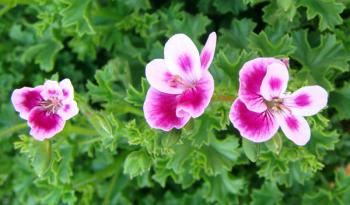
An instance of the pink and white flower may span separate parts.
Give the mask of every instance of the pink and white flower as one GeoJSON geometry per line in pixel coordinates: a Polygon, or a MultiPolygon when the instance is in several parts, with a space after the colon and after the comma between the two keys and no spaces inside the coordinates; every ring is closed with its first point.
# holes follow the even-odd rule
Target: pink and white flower
{"type": "Polygon", "coordinates": [[[146,77],[151,86],[147,94],[143,108],[146,120],[151,127],[168,131],[174,128],[180,129],[189,121],[191,117],[196,118],[203,114],[211,99],[214,89],[214,80],[208,69],[213,59],[216,45],[216,35],[214,31],[209,36],[205,45],[200,55],[195,45],[189,37],[184,34],[177,34],[173,36],[166,42],[164,50],[164,59],[155,59],[146,65],[146,77]]]}
{"type": "Polygon", "coordinates": [[[328,95],[325,89],[319,86],[309,86],[303,87],[291,94],[286,93],[287,85],[289,77],[286,61],[281,60],[274,58],[258,58],[245,63],[240,71],[239,76],[240,85],[238,97],[234,102],[231,108],[230,115],[230,119],[234,127],[238,129],[243,137],[254,142],[262,142],[267,141],[273,137],[280,127],[288,139],[301,146],[306,144],[310,138],[310,128],[303,116],[310,116],[316,114],[327,105],[328,95]]]}
{"type": "Polygon", "coordinates": [[[11,98],[12,103],[16,111],[19,112],[21,118],[28,120],[28,124],[31,129],[30,134],[36,139],[41,141],[52,137],[63,129],[66,121],[74,116],[79,112],[76,101],[74,101],[74,90],[70,80],[69,79],[65,79],[60,82],[48,80],[44,84],[33,88],[29,87],[24,87],[13,91],[11,98]]]}

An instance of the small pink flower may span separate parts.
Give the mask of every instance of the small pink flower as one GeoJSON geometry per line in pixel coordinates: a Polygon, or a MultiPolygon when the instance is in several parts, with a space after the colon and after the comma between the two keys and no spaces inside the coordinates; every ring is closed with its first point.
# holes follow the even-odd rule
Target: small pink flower
{"type": "Polygon", "coordinates": [[[200,55],[195,45],[189,37],[183,34],[177,34],[173,36],[166,42],[164,50],[164,59],[155,59],[146,65],[146,77],[151,86],[148,91],[144,105],[144,111],[146,120],[151,127],[168,131],[174,128],[180,129],[188,122],[191,117],[195,118],[200,116],[208,105],[213,94],[214,88],[214,80],[208,69],[213,59],[216,43],[216,35],[213,31],[209,36],[205,45],[200,55]]]}
{"type": "Polygon", "coordinates": [[[33,88],[25,87],[13,91],[11,98],[12,103],[16,111],[19,112],[21,118],[28,120],[28,124],[31,129],[30,134],[36,139],[41,141],[47,138],[50,138],[59,132],[64,128],[65,121],[73,117],[79,112],[77,104],[74,100],[74,92],[73,87],[69,79],[63,79],[60,83],[51,80],[47,80],[44,85],[41,85],[33,88]]]}
{"type": "Polygon", "coordinates": [[[238,96],[231,108],[230,115],[230,119],[234,127],[238,129],[241,135],[251,141],[256,142],[263,142],[272,138],[276,133],[280,127],[288,139],[301,146],[306,144],[310,138],[310,128],[303,116],[310,116],[317,113],[327,105],[328,94],[321,86],[309,86],[303,87],[291,94],[285,94],[289,77],[286,62],[273,58],[257,58],[244,64],[239,74],[240,86],[238,96]]]}

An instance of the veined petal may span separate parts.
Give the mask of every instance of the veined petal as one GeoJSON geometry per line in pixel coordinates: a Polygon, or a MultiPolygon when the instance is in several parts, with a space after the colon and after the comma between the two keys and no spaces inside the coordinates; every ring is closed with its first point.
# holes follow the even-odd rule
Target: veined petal
{"type": "Polygon", "coordinates": [[[158,90],[158,91],[170,94],[179,94],[183,92],[184,88],[184,87],[180,82],[176,81],[176,77],[169,72],[171,71],[168,71],[167,66],[164,60],[162,59],[155,59],[146,65],[146,77],[151,86],[158,90]]]}
{"type": "Polygon", "coordinates": [[[215,32],[212,32],[209,36],[203,49],[202,50],[200,55],[201,67],[202,70],[208,70],[209,67],[213,59],[215,51],[216,45],[216,41],[217,37],[215,32]]]}
{"type": "Polygon", "coordinates": [[[58,82],[57,81],[47,80],[46,80],[43,86],[44,90],[40,93],[44,100],[47,100],[53,97],[55,98],[62,99],[63,93],[61,88],[58,82]]]}
{"type": "Polygon", "coordinates": [[[64,100],[72,100],[74,97],[74,89],[72,85],[70,80],[69,79],[65,79],[61,81],[60,81],[59,85],[62,91],[63,99],[64,100]]]}
{"type": "Polygon", "coordinates": [[[191,83],[195,82],[201,78],[202,72],[200,66],[200,58],[198,50],[195,45],[189,37],[184,34],[176,34],[169,39],[166,43],[164,49],[164,59],[170,72],[174,75],[177,75],[183,78],[188,82],[191,83]]]}
{"type": "Polygon", "coordinates": [[[303,116],[309,116],[314,115],[320,111],[322,109],[327,106],[328,96],[328,94],[326,90],[319,86],[306,86],[299,89],[292,94],[288,96],[285,97],[283,102],[285,106],[286,106],[292,110],[293,114],[303,116]]]}
{"type": "Polygon", "coordinates": [[[34,138],[41,141],[45,139],[53,137],[56,134],[61,131],[64,127],[65,121],[57,114],[55,114],[49,113],[39,107],[34,107],[36,108],[32,109],[29,115],[28,120],[28,124],[31,128],[30,133],[34,138]]]}
{"type": "Polygon", "coordinates": [[[266,74],[268,66],[274,63],[279,63],[283,65],[283,62],[278,59],[274,58],[256,58],[245,63],[240,71],[239,76],[240,86],[238,95],[242,102],[246,105],[249,110],[256,112],[261,112],[266,111],[267,107],[262,96],[260,92],[261,85],[264,78],[266,74]]]}
{"type": "Polygon", "coordinates": [[[26,87],[24,87],[20,89],[15,89],[12,94],[11,99],[13,105],[16,111],[20,113],[20,117],[26,120],[28,119],[29,112],[35,107],[40,105],[39,104],[42,100],[43,99],[40,94],[42,92],[43,88],[42,86],[38,86],[34,88],[26,87]]]}
{"type": "Polygon", "coordinates": [[[260,92],[263,97],[267,100],[271,100],[276,97],[278,97],[286,91],[288,83],[289,77],[288,71],[286,66],[284,64],[278,63],[274,63],[269,65],[268,66],[267,71],[260,88],[260,92]]]}
{"type": "Polygon", "coordinates": [[[76,101],[72,100],[71,101],[64,103],[60,109],[58,110],[57,114],[64,120],[68,120],[78,114],[79,110],[76,101]]]}
{"type": "Polygon", "coordinates": [[[281,127],[282,130],[288,139],[289,139],[299,146],[303,146],[304,145],[309,141],[310,137],[310,128],[307,122],[303,117],[295,115],[293,115],[285,113],[278,113],[280,114],[276,114],[276,117],[278,122],[281,127]]]}
{"type": "Polygon", "coordinates": [[[214,91],[214,81],[212,75],[207,71],[206,70],[203,74],[202,79],[200,79],[197,83],[195,87],[188,89],[182,93],[179,97],[179,101],[176,110],[177,116],[182,116],[182,113],[188,113],[190,116],[195,118],[203,114],[203,113],[205,109],[208,105],[210,101],[214,91]]]}
{"type": "Polygon", "coordinates": [[[144,104],[144,112],[145,118],[147,122],[152,128],[161,129],[165,131],[169,131],[174,128],[181,129],[189,120],[191,115],[184,113],[180,118],[176,114],[176,109],[178,101],[178,95],[169,94],[163,93],[159,91],[152,87],[148,91],[144,104]]]}
{"type": "Polygon", "coordinates": [[[273,114],[268,111],[266,111],[259,113],[248,110],[246,106],[240,99],[236,99],[233,104],[230,111],[230,120],[235,128],[238,129],[242,137],[254,142],[262,142],[267,141],[273,137],[276,133],[279,127],[277,122],[273,114]]]}

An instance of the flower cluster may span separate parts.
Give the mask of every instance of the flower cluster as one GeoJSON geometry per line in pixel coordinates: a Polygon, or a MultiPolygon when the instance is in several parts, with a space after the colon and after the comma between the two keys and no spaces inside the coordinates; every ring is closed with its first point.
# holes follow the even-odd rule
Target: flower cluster
{"type": "MultiPolygon", "coordinates": [[[[327,105],[328,94],[321,86],[308,86],[300,89],[291,94],[286,93],[289,76],[288,71],[288,60],[272,58],[257,58],[245,63],[240,72],[239,80],[240,84],[238,97],[233,103],[229,116],[233,126],[239,130],[242,136],[253,142],[265,142],[272,138],[280,127],[288,139],[292,140],[296,145],[304,145],[310,140],[310,128],[303,116],[314,115],[327,105]]],[[[164,54],[164,59],[155,59],[146,65],[146,76],[151,86],[147,94],[144,106],[145,119],[151,127],[168,131],[174,128],[180,129],[188,122],[191,117],[195,118],[200,116],[208,105],[214,91],[214,82],[208,68],[213,59],[216,42],[216,36],[213,32],[209,37],[200,56],[193,42],[183,34],[177,34],[170,38],[165,45],[164,54]]]]}
{"type": "Polygon", "coordinates": [[[79,112],[77,104],[74,100],[74,89],[69,79],[65,79],[59,82],[48,80],[42,85],[33,88],[29,87],[24,87],[13,91],[11,98],[12,103],[15,109],[20,115],[20,117],[28,121],[28,124],[31,129],[29,134],[39,141],[52,137],[63,129],[66,121],[74,116],[79,112]]]}
{"type": "MultiPolygon", "coordinates": [[[[314,115],[327,105],[328,94],[321,86],[306,86],[289,95],[286,91],[289,77],[288,70],[288,60],[272,58],[256,58],[245,63],[239,73],[239,80],[240,84],[238,98],[233,102],[229,117],[234,127],[238,129],[242,137],[254,142],[264,142],[272,138],[280,127],[288,139],[301,146],[306,144],[310,138],[310,128],[304,117],[314,115]]],[[[214,89],[214,80],[208,69],[213,59],[216,45],[216,35],[214,31],[209,36],[201,54],[190,38],[184,34],[177,34],[173,36],[166,42],[164,50],[164,59],[155,59],[146,65],[146,77],[151,86],[147,93],[143,108],[146,121],[153,128],[169,131],[174,128],[180,129],[192,118],[196,118],[203,114],[213,95],[214,89]]],[[[30,133],[35,139],[40,140],[50,138],[62,130],[66,121],[78,113],[77,103],[73,99],[73,87],[69,79],[65,79],[59,82],[48,80],[45,84],[33,88],[25,87],[14,91],[11,98],[15,110],[19,112],[21,118],[28,120],[28,124],[31,129],[30,133]]]]}

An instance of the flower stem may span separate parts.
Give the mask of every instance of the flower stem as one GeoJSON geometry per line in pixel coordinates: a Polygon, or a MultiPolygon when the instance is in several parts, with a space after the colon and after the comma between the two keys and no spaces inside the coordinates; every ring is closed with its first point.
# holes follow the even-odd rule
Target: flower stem
{"type": "Polygon", "coordinates": [[[220,95],[214,95],[213,98],[214,101],[227,102],[233,103],[233,102],[236,98],[234,96],[220,95]]]}
{"type": "Polygon", "coordinates": [[[27,127],[28,126],[27,123],[23,123],[19,124],[12,126],[11,127],[0,130],[0,137],[8,136],[9,135],[13,134],[13,133],[23,129],[27,127]]]}

